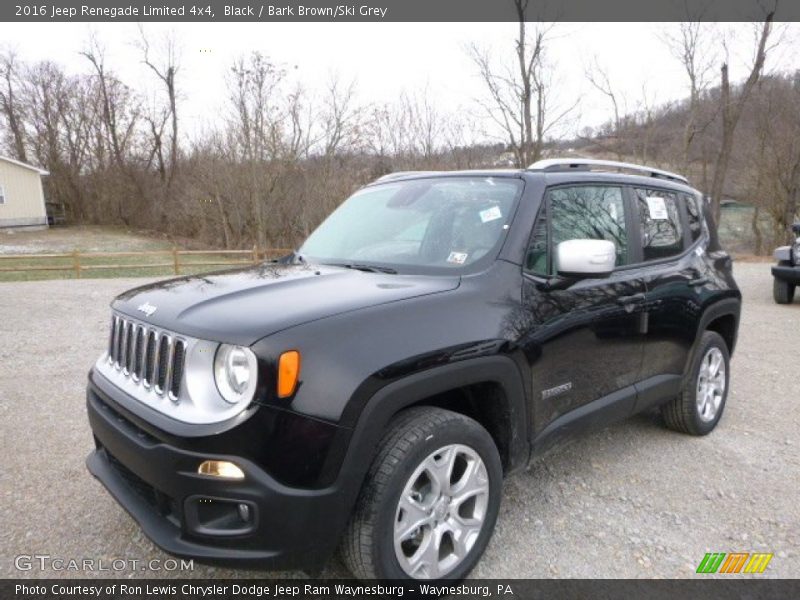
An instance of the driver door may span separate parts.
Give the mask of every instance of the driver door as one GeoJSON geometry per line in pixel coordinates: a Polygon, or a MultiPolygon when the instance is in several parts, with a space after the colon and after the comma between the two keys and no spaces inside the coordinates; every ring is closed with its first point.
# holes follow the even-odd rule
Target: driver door
{"type": "Polygon", "coordinates": [[[633,384],[639,380],[643,352],[644,304],[645,281],[637,269],[628,268],[631,258],[632,221],[627,190],[622,186],[593,184],[554,187],[547,192],[535,224],[524,266],[523,303],[526,320],[522,342],[529,361],[533,403],[533,428],[536,434],[572,430],[579,420],[589,414],[604,414],[610,421],[630,415],[635,399],[633,384]],[[612,241],[616,248],[616,267],[611,276],[581,279],[562,289],[549,289],[547,283],[556,275],[555,248],[561,242],[573,239],[601,239],[612,241]]]}

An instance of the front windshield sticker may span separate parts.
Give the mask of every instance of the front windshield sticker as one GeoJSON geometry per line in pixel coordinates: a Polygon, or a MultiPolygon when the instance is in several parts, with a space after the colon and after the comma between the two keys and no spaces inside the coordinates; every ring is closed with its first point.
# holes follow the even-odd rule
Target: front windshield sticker
{"type": "Polygon", "coordinates": [[[461,265],[465,263],[467,259],[468,255],[467,253],[459,252],[451,252],[447,258],[447,262],[461,265]]]}
{"type": "Polygon", "coordinates": [[[502,218],[502,214],[500,208],[496,205],[484,210],[479,213],[482,222],[484,223],[488,222],[502,218]]]}
{"type": "Polygon", "coordinates": [[[668,212],[666,206],[665,199],[661,197],[656,197],[648,196],[646,199],[651,220],[668,220],[669,218],[668,212]]]}

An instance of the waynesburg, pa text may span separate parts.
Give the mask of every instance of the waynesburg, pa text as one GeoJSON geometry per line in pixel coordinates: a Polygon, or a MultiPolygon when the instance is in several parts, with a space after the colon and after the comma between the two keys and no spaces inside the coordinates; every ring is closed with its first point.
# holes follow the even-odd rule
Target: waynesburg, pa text
{"type": "Polygon", "coordinates": [[[41,19],[74,19],[78,20],[92,18],[124,19],[154,17],[193,17],[214,19],[218,16],[227,18],[236,17],[253,20],[294,17],[323,18],[335,19],[359,16],[384,19],[388,13],[388,8],[363,5],[342,5],[321,7],[298,5],[265,5],[261,4],[243,5],[223,5],[221,14],[210,5],[151,5],[105,6],[61,6],[42,4],[16,4],[14,10],[14,16],[41,19]]]}

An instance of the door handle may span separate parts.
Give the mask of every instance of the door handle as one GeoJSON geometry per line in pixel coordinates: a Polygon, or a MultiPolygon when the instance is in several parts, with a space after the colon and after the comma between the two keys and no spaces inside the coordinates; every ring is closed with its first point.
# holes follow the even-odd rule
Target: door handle
{"type": "Polygon", "coordinates": [[[626,296],[622,296],[617,299],[618,303],[625,306],[639,303],[643,303],[645,300],[645,293],[637,293],[637,294],[626,296]]]}
{"type": "Polygon", "coordinates": [[[703,276],[698,278],[690,280],[687,284],[691,287],[696,287],[704,285],[708,283],[709,283],[709,278],[705,276],[703,276]]]}

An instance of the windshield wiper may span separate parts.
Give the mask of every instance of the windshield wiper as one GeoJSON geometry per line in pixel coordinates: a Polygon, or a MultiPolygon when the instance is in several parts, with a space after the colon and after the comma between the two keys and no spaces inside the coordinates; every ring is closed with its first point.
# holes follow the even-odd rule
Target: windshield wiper
{"type": "Polygon", "coordinates": [[[377,272],[389,274],[397,274],[398,270],[388,267],[358,263],[326,263],[331,265],[368,272],[377,272]]]}

